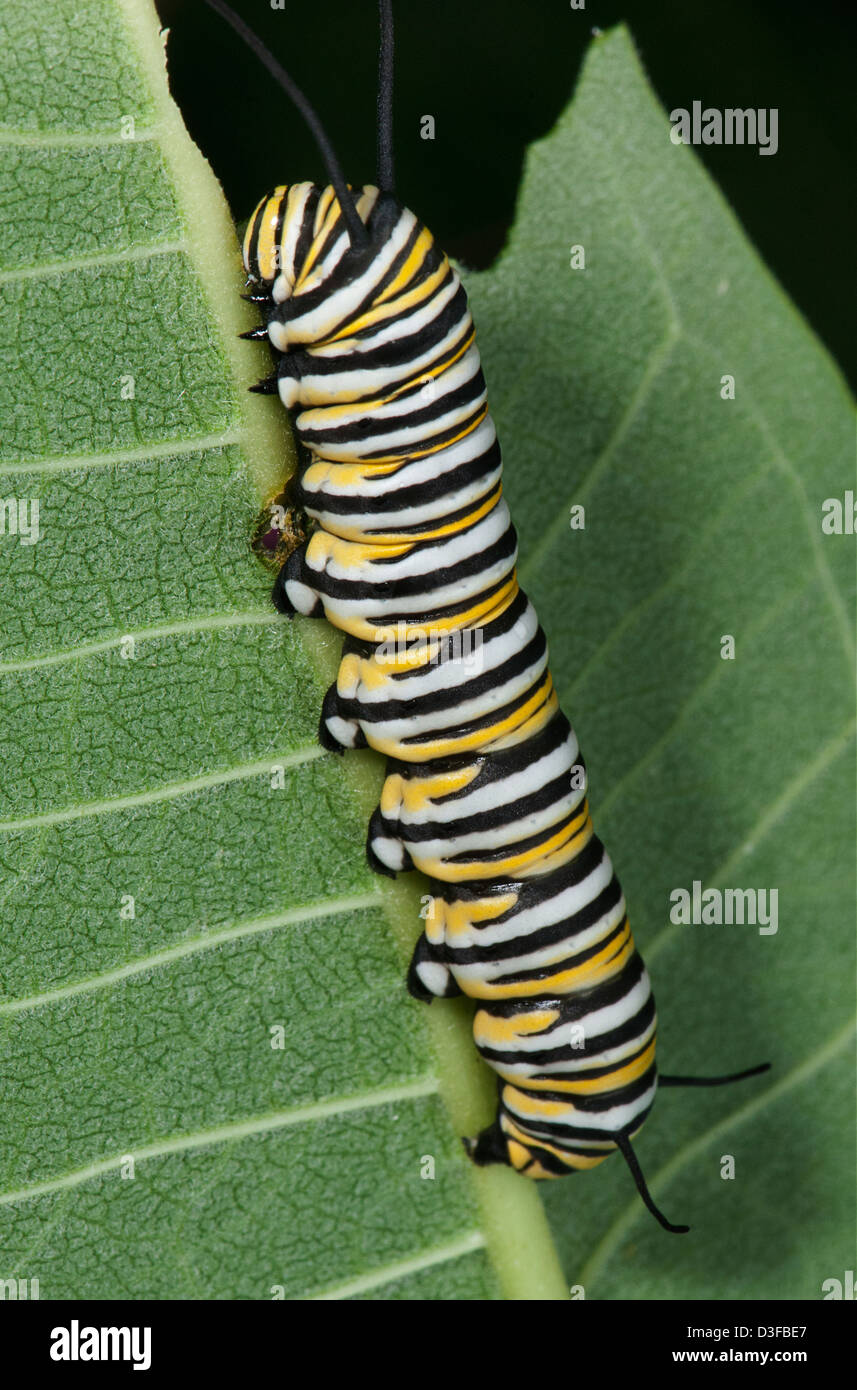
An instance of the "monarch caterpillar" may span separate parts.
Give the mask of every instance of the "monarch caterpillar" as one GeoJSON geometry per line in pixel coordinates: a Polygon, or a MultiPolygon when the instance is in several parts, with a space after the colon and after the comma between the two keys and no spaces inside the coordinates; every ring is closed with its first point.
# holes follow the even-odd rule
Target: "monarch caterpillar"
{"type": "Polygon", "coordinates": [[[464,1145],[477,1164],[504,1163],[533,1178],[547,1179],[594,1167],[618,1148],[647,1207],[667,1231],[686,1232],[663,1217],[650,1195],[631,1143],[662,1085],[715,1085],[761,1073],[768,1064],[726,1077],[658,1076],[655,1062],[656,1012],[649,979],[631,934],[622,890],[589,815],[585,766],[550,679],[545,635],[516,578],[516,536],[501,487],[501,459],[464,287],[426,226],[394,196],[392,143],[393,34],[391,0],[381,0],[377,185],[348,186],[317,115],[292,80],[224,0],[206,0],[259,55],[299,108],[316,137],[331,181],[324,189],[308,183],[279,186],[261,199],[247,226],[242,252],[250,293],[265,322],[243,336],[268,341],[278,356],[275,373],[255,389],[279,394],[309,457],[290,484],[289,503],[310,522],[278,572],[272,597],[280,612],[324,617],[346,634],[338,678],[324,697],[318,737],[330,752],[370,745],[389,760],[380,803],[370,819],[366,851],[373,869],[391,874],[417,867],[432,880],[432,910],[412,956],[407,987],[421,1000],[464,993],[477,1001],[473,1040],[499,1078],[496,1120],[464,1145]]]}

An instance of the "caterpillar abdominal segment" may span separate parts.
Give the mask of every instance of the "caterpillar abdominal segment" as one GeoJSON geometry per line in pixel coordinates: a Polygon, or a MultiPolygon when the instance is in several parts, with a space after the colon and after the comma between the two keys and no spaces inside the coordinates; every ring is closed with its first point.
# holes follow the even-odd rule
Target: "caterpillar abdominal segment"
{"type": "MultiPolygon", "coordinates": [[[[372,747],[387,756],[386,782],[368,829],[367,854],[374,869],[393,874],[416,867],[432,880],[432,906],[407,976],[411,994],[426,1000],[463,993],[478,1001],[472,1029],[479,1052],[499,1077],[496,1121],[465,1146],[476,1163],[505,1163],[533,1178],[548,1179],[594,1167],[619,1148],[647,1205],[666,1229],[683,1232],[660,1215],[649,1194],[630,1144],[652,1107],[657,1089],[655,1005],[647,972],[633,941],[621,887],[590,819],[584,762],[551,680],[545,634],[516,577],[517,538],[501,489],[501,460],[465,290],[426,226],[393,195],[390,129],[379,138],[381,187],[282,185],[260,200],[242,245],[251,299],[259,305],[278,366],[272,380],[309,455],[292,485],[292,502],[315,526],[278,572],[272,597],[281,612],[324,617],[346,635],[338,678],[324,698],[319,735],[326,748],[372,747]]],[[[382,4],[382,111],[389,111],[392,47],[388,5],[382,4]]]]}

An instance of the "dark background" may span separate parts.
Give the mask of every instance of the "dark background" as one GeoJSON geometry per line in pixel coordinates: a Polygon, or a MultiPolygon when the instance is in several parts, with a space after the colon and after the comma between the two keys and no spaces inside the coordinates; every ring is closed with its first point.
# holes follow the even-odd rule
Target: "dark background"
{"type": "MultiPolygon", "coordinates": [[[[779,109],[779,149],[775,156],[760,156],[755,147],[697,147],[697,152],[728,198],[757,249],[855,385],[857,356],[854,327],[855,133],[854,80],[857,10],[849,0],[586,0],[586,9],[574,11],[567,0],[396,0],[396,128],[397,194],[427,222],[445,250],[471,267],[484,268],[497,256],[511,223],[526,145],[549,130],[568,101],[593,27],[605,29],[623,20],[629,25],[647,72],[666,110],[700,101],[705,105],[779,109]],[[437,120],[435,141],[420,139],[420,117],[428,112],[437,120]]],[[[171,86],[191,133],[220,177],[237,222],[245,220],[262,194],[275,184],[310,179],[327,182],[320,157],[301,119],[263,67],[203,0],[156,0],[163,21],[171,30],[168,49],[171,86]]],[[[272,10],[270,0],[230,0],[308,95],[325,124],[350,182],[374,180],[377,19],[375,0],[284,0],[283,10],[272,10]]]]}

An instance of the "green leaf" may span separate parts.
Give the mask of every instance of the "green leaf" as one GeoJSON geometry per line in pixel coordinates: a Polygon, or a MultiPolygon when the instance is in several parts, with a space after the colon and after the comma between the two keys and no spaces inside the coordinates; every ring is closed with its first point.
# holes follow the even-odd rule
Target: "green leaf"
{"type": "Polygon", "coordinates": [[[627,33],[618,29],[593,43],[569,112],[529,156],[514,238],[497,267],[469,284],[505,465],[504,481],[521,540],[520,574],[550,638],[553,674],[588,761],[594,821],[623,881],[635,936],[649,967],[659,1008],[659,1063],[664,1073],[721,1075],[770,1059],[771,1075],[720,1090],[664,1090],[635,1146],[665,1213],[693,1228],[682,1240],[666,1236],[645,1213],[620,1162],[547,1189],[546,1203],[568,1278],[593,1298],[820,1298],[822,1282],[854,1266],[854,536],[822,534],[822,503],[855,488],[853,408],[837,370],[762,266],[691,150],[671,144],[669,122],[645,80],[627,33]],[[670,925],[671,892],[696,880],[708,887],[778,890],[778,932],[766,936],[750,925],[670,925]],[[570,507],[585,506],[585,530],[570,530],[570,507]],[[585,247],[585,270],[570,269],[570,247],[585,247]],[[735,638],[735,660],[720,659],[723,634],[735,638]],[[724,1154],[735,1157],[735,1179],[720,1178],[724,1154]],[[721,378],[735,378],[735,400],[721,398],[721,378]]]}
{"type": "MultiPolygon", "coordinates": [[[[403,966],[418,929],[419,884],[379,884],[362,862],[365,822],[381,781],[378,759],[323,757],[313,739],[322,691],[333,672],[340,638],[320,624],[279,621],[248,543],[258,508],[291,466],[282,410],[245,392],[267,356],[234,338],[254,317],[242,311],[234,234],[217,187],[169,102],[150,0],[99,0],[35,10],[18,0],[4,7],[5,103],[0,131],[0,176],[13,229],[3,249],[2,497],[40,500],[39,543],[0,535],[5,619],[0,656],[4,765],[0,849],[7,926],[0,949],[0,1277],[39,1278],[41,1297],[268,1297],[563,1298],[565,1291],[535,1186],[505,1170],[474,1171],[457,1143],[491,1115],[493,1084],[470,1044],[467,1004],[414,1005],[404,993],[403,966]],[[435,1158],[435,1180],[420,1178],[423,1155],[435,1158]]],[[[851,885],[841,857],[851,829],[843,800],[853,741],[851,538],[822,536],[820,504],[849,486],[850,407],[835,371],[755,259],[689,151],[675,148],[621,30],[595,43],[570,115],[530,156],[516,234],[498,268],[469,280],[522,548],[522,571],[551,639],[554,673],[591,765],[597,825],[617,863],[659,1000],[666,1071],[727,1071],[771,1056],[775,1072],[736,1091],[664,1093],[637,1145],[660,1201],[695,1230],[680,1244],[652,1226],[618,1161],[545,1193],[567,1277],[593,1297],[809,1297],[850,1263],[843,1233],[850,1208],[851,885]],[[766,938],[747,927],[667,928],[670,891],[693,881],[780,889],[780,931],[766,938]],[[571,503],[586,504],[586,531],[568,530],[571,503]],[[586,271],[569,269],[569,245],[586,245],[586,271]],[[721,634],[735,634],[736,661],[720,661],[721,634]],[[736,1155],[736,1181],[719,1178],[723,1152],[736,1155]],[[736,375],[736,400],[720,400],[722,374],[736,375]]]]}

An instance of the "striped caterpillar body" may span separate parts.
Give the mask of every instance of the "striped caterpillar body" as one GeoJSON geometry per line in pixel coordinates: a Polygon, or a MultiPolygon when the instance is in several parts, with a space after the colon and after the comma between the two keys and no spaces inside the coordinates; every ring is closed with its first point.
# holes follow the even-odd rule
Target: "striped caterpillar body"
{"type": "Polygon", "coordinates": [[[497,1120],[468,1145],[477,1163],[502,1161],[535,1178],[548,1178],[596,1165],[643,1123],[656,1095],[655,1010],[649,980],[632,938],[620,886],[589,818],[584,769],[574,733],[559,708],[547,663],[547,644],[532,606],[515,580],[516,536],[501,489],[501,460],[465,293],[458,276],[423,224],[390,195],[366,186],[355,202],[369,239],[353,249],[333,188],[279,187],[258,205],[244,237],[244,264],[279,360],[275,383],[310,457],[293,486],[294,500],[316,524],[307,542],[288,557],[274,590],[281,611],[323,616],[347,634],[338,680],[325,696],[319,733],[325,746],[339,751],[368,744],[389,758],[381,801],[370,822],[367,850],[372,866],[388,873],[417,867],[432,879],[433,902],[409,972],[409,988],[421,999],[464,993],[479,1001],[473,1031],[478,1050],[501,1079],[497,1120]]]}
{"type": "Polygon", "coordinates": [[[386,781],[368,830],[367,853],[372,868],[389,875],[416,867],[432,880],[430,908],[410,965],[407,987],[420,1000],[464,994],[479,1002],[472,1027],[477,1048],[499,1077],[496,1120],[465,1145],[476,1164],[503,1163],[532,1178],[547,1179],[596,1166],[618,1148],[645,1204],[665,1229],[675,1232],[650,1195],[630,1142],[650,1111],[658,1085],[717,1085],[765,1071],[768,1064],[721,1078],[658,1076],[655,1064],[656,1013],[649,979],[631,935],[621,888],[590,820],[584,763],[551,681],[544,632],[516,577],[516,536],[501,488],[501,459],[464,288],[428,230],[392,192],[392,0],[379,0],[381,23],[378,112],[378,186],[350,189],[316,113],[285,71],[224,0],[206,0],[256,53],[302,113],[323,155],[331,184],[279,186],[260,201],[247,227],[242,253],[252,300],[262,309],[264,324],[243,336],[268,340],[277,355],[276,373],[255,389],[279,393],[308,457],[289,486],[291,504],[312,527],[279,570],[272,598],[281,612],[323,617],[346,634],[338,679],[324,697],[318,738],[332,752],[369,745],[387,757],[386,781]]]}

